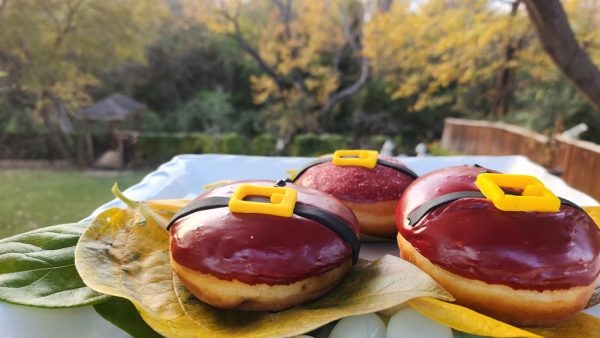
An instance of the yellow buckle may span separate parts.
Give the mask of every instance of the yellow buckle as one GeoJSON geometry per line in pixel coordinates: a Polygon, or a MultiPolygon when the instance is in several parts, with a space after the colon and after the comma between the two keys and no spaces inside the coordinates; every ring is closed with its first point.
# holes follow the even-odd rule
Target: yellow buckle
{"type": "Polygon", "coordinates": [[[505,211],[526,211],[549,212],[555,212],[559,211],[561,203],[559,199],[536,178],[528,175],[482,173],[477,176],[476,183],[483,195],[491,201],[496,208],[505,211]],[[501,187],[508,188],[517,188],[524,189],[521,196],[505,194],[501,187]]]}
{"type": "Polygon", "coordinates": [[[592,219],[596,224],[600,230],[600,206],[586,206],[588,207],[583,207],[583,208],[586,212],[592,219]]]}
{"type": "Polygon", "coordinates": [[[337,150],[333,155],[332,162],[334,165],[341,166],[359,166],[367,168],[372,169],[377,165],[378,152],[373,150],[337,150]]]}
{"type": "Polygon", "coordinates": [[[279,187],[259,186],[247,184],[240,184],[236,189],[230,199],[229,204],[229,208],[231,212],[242,213],[251,213],[264,214],[285,217],[291,217],[296,203],[297,195],[297,190],[286,187],[279,187]],[[270,197],[270,203],[247,201],[243,200],[248,196],[270,197]]]}

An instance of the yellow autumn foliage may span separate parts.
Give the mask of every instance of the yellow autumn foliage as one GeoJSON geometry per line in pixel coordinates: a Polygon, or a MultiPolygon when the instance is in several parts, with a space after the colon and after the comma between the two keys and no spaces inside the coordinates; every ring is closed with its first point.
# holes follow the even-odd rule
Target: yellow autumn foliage
{"type": "MultiPolygon", "coordinates": [[[[342,53],[349,53],[343,49],[348,43],[348,38],[345,34],[341,10],[352,20],[356,18],[356,11],[351,13],[353,6],[361,6],[359,1],[345,0],[321,1],[293,1],[288,3],[265,0],[244,1],[238,0],[225,0],[221,1],[209,1],[199,4],[193,1],[184,1],[189,18],[204,23],[214,32],[228,36],[241,44],[247,44],[247,48],[242,47],[248,53],[247,58],[260,59],[263,72],[249,77],[252,89],[253,102],[266,108],[265,119],[269,128],[280,134],[286,135],[298,129],[309,130],[318,130],[319,119],[323,108],[334,93],[339,90],[342,83],[342,75],[338,68],[342,53]],[[271,72],[264,71],[265,67],[271,68],[271,72]],[[255,51],[255,56],[247,49],[255,51]]],[[[351,56],[356,59],[360,57],[360,53],[355,53],[351,56]]],[[[360,27],[351,29],[360,31],[360,27]]]]}
{"type": "MultiPolygon", "coordinates": [[[[541,46],[522,1],[515,11],[509,1],[459,0],[428,0],[424,1],[394,0],[389,10],[380,8],[382,1],[373,0],[289,1],[253,0],[224,0],[202,1],[182,0],[186,7],[183,12],[194,20],[205,24],[214,32],[246,43],[244,56],[255,61],[260,58],[260,71],[250,78],[253,102],[262,106],[265,125],[272,132],[285,135],[300,131],[320,131],[331,98],[358,78],[358,63],[363,57],[369,60],[368,72],[373,84],[384,83],[391,99],[408,99],[399,104],[404,109],[415,111],[439,109],[466,112],[495,109],[499,97],[506,92],[505,102],[517,103],[518,99],[540,101],[535,94],[546,86],[566,80],[541,46]],[[348,29],[361,48],[349,48],[348,29]],[[253,49],[254,55],[246,47],[253,49]]],[[[577,38],[584,49],[596,63],[600,64],[600,4],[595,0],[564,0],[563,4],[577,38]]]]}
{"type": "MultiPolygon", "coordinates": [[[[365,26],[365,55],[370,58],[377,74],[385,79],[393,99],[416,96],[413,110],[432,108],[453,101],[460,110],[460,98],[466,96],[483,83],[491,88],[502,68],[513,68],[519,71],[523,80],[545,81],[558,79],[561,75],[538,42],[535,30],[531,25],[524,5],[520,6],[515,15],[511,15],[510,5],[477,0],[448,1],[444,0],[430,0],[417,5],[409,1],[397,1],[389,12],[376,14],[365,26]],[[503,60],[508,40],[517,48],[511,61],[503,60]],[[443,97],[451,86],[456,90],[452,97],[443,97]]],[[[600,65],[600,4],[593,0],[568,0],[563,2],[573,28],[579,41],[595,62],[600,65]]],[[[491,101],[494,92],[489,92],[491,101]]]]}
{"type": "Polygon", "coordinates": [[[20,89],[35,97],[38,110],[42,107],[50,105],[50,98],[71,110],[75,110],[92,102],[87,89],[101,84],[94,69],[105,69],[127,62],[144,64],[147,44],[154,39],[154,33],[167,15],[166,5],[149,0],[137,1],[99,0],[83,1],[65,1],[19,0],[19,1],[2,1],[2,16],[0,20],[0,44],[2,52],[9,62],[2,62],[1,69],[9,74],[18,74],[18,77],[13,76],[20,89]]]}

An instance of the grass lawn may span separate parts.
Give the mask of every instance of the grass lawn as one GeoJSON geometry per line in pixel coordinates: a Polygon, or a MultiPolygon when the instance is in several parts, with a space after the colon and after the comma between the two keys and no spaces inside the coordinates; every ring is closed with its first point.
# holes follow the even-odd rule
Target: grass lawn
{"type": "Polygon", "coordinates": [[[0,239],[5,237],[42,227],[58,224],[76,222],[86,217],[100,205],[114,198],[110,190],[114,182],[118,182],[121,190],[138,183],[149,171],[142,171],[115,173],[105,172],[91,172],[71,170],[42,170],[10,169],[0,171],[0,239]]]}

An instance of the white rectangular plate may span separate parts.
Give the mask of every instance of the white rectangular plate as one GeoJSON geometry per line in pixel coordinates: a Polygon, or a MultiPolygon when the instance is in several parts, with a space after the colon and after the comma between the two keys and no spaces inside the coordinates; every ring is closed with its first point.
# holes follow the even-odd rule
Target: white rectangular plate
{"type": "MultiPolygon", "coordinates": [[[[282,179],[288,176],[285,170],[299,168],[312,158],[286,157],[269,157],[226,155],[181,155],[162,165],[155,171],[149,174],[139,183],[124,192],[130,198],[136,200],[191,198],[202,192],[203,185],[226,179],[282,179]]],[[[104,320],[89,306],[73,309],[56,309],[50,310],[25,307],[0,302],[0,337],[32,337],[65,338],[128,337],[128,335],[104,320]]],[[[408,157],[400,158],[407,166],[420,175],[448,166],[476,164],[507,173],[522,173],[536,176],[557,195],[568,199],[580,205],[598,205],[597,201],[585,194],[570,187],[559,178],[550,174],[542,167],[521,156],[452,156],[450,157],[408,157]]],[[[386,253],[398,254],[394,244],[368,244],[363,247],[361,258],[374,259],[386,253]]],[[[101,206],[86,220],[90,220],[93,216],[110,207],[123,207],[124,203],[114,200],[101,206]]],[[[600,317],[600,305],[586,311],[600,317]]]]}

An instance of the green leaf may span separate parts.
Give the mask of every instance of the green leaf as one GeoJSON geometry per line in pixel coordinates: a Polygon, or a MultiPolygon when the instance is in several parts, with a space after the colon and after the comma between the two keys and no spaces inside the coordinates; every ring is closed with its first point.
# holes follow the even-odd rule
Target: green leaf
{"type": "Polygon", "coordinates": [[[317,300],[281,312],[251,312],[220,310],[207,305],[197,300],[183,287],[171,268],[169,261],[169,234],[162,226],[160,221],[148,217],[144,222],[138,208],[125,210],[116,208],[107,210],[95,219],[81,237],[76,250],[76,266],[84,281],[97,291],[129,299],[136,307],[145,321],[160,334],[171,337],[239,337],[293,336],[308,332],[342,317],[375,312],[391,308],[415,297],[427,296],[450,300],[451,296],[426,274],[408,262],[392,256],[385,256],[374,262],[361,262],[354,267],[339,285],[326,295],[317,300]]]}
{"type": "Polygon", "coordinates": [[[57,308],[74,307],[102,302],[107,300],[109,296],[97,292],[87,287],[79,276],[74,264],[74,253],[75,247],[82,233],[87,227],[88,223],[74,223],[47,227],[0,240],[0,300],[16,304],[48,308],[57,308]]]}
{"type": "Polygon", "coordinates": [[[146,324],[133,304],[129,301],[123,298],[117,297],[112,297],[109,301],[99,304],[94,305],[95,311],[105,319],[129,334],[134,337],[153,338],[158,338],[162,337],[146,324]]]}

